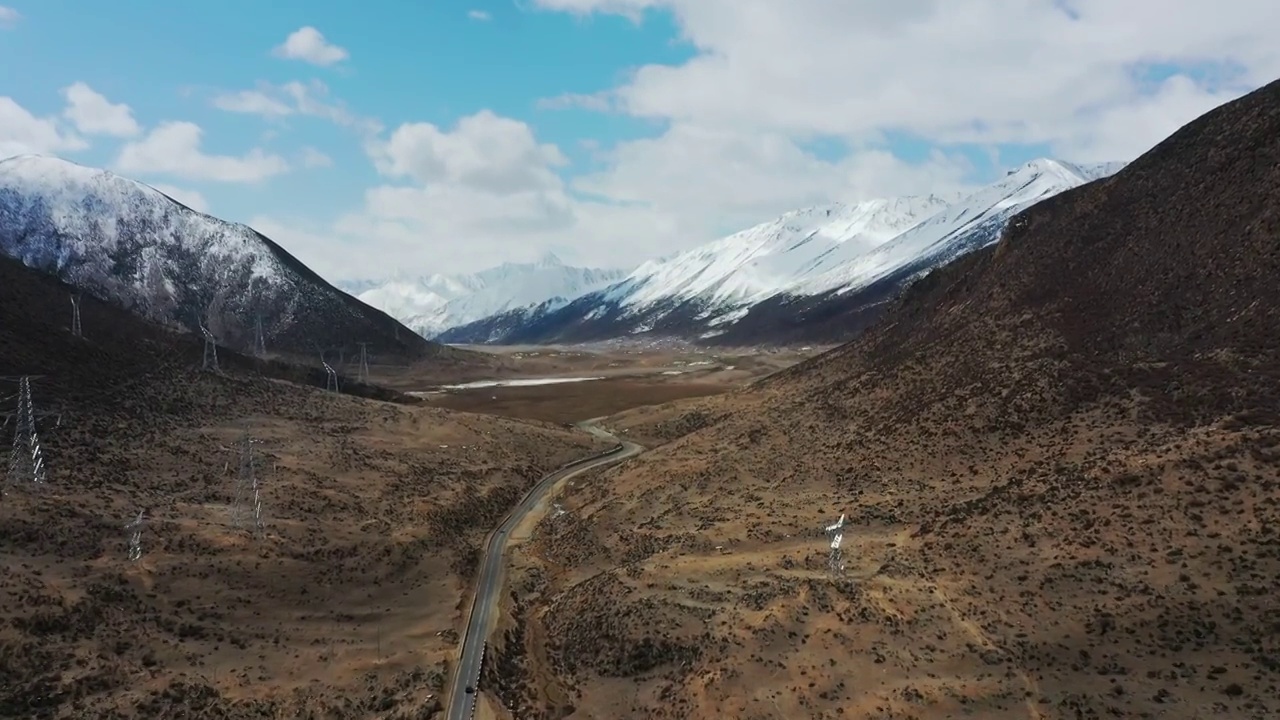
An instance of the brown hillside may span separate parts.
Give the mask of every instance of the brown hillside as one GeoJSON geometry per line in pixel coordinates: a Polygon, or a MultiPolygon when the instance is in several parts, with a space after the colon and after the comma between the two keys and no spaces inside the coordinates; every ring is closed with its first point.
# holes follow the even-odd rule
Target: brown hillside
{"type": "Polygon", "coordinates": [[[573,698],[544,717],[723,718],[930,718],[1273,717],[1280,712],[1280,421],[1280,82],[1200,117],[1116,175],[1044,202],[1018,217],[1001,243],[920,280],[896,310],[858,341],[778,374],[748,392],[704,402],[698,413],[716,420],[589,483],[570,488],[524,552],[518,609],[498,647],[498,694],[529,718],[534,697],[573,698]],[[827,540],[819,528],[847,512],[842,577],[826,571],[827,540]]]}
{"type": "MultiPolygon", "coordinates": [[[[462,603],[485,535],[533,482],[558,465],[597,452],[602,443],[559,427],[336,394],[259,375],[259,368],[286,379],[307,379],[305,370],[222,353],[224,376],[199,371],[202,344],[85,297],[82,340],[70,335],[71,305],[64,285],[15,263],[0,261],[0,375],[44,374],[33,382],[36,409],[62,412],[60,428],[49,418],[42,425],[48,485],[4,481],[0,507],[0,718],[425,718],[440,709],[441,691],[462,625],[462,603]],[[235,444],[247,424],[256,439],[266,535],[257,539],[229,522],[239,463],[235,444]],[[129,563],[124,524],[146,509],[142,562],[129,563]]],[[[393,391],[347,386],[378,397],[404,398],[393,391]]],[[[4,384],[0,398],[8,397],[16,386],[4,384]]]]}

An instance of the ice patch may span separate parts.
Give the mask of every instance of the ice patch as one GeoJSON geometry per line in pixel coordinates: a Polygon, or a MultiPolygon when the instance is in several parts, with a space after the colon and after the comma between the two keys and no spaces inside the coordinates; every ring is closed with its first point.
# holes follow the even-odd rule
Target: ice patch
{"type": "Polygon", "coordinates": [[[442,385],[441,389],[454,390],[464,390],[497,387],[522,387],[591,381],[605,379],[602,377],[557,377],[553,378],[531,378],[500,380],[483,380],[453,385],[442,385]]]}

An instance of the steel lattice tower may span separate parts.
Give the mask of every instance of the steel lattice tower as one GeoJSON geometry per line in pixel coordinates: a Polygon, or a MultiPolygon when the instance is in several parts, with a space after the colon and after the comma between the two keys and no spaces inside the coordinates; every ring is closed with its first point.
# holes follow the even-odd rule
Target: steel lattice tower
{"type": "Polygon", "coordinates": [[[8,471],[9,480],[14,483],[29,482],[44,484],[46,480],[46,472],[36,424],[37,418],[32,397],[30,375],[18,378],[17,408],[7,419],[15,425],[8,471]]]}
{"type": "Polygon", "coordinates": [[[358,343],[360,350],[360,357],[358,377],[359,382],[367,384],[369,381],[369,373],[367,351],[369,343],[365,342],[358,343]]]}
{"type": "Polygon", "coordinates": [[[836,522],[824,528],[825,533],[832,536],[829,547],[828,562],[828,570],[834,575],[841,575],[845,568],[843,560],[841,546],[843,538],[842,528],[845,522],[845,515],[842,515],[836,522]]]}
{"type": "Polygon", "coordinates": [[[259,358],[265,358],[266,354],[265,341],[262,319],[260,315],[256,317],[255,326],[255,335],[254,354],[259,358]]]}
{"type": "Polygon", "coordinates": [[[142,530],[146,522],[144,516],[145,510],[140,510],[136,518],[125,526],[125,529],[130,531],[128,554],[128,559],[132,562],[139,562],[142,554],[141,543],[142,530]]]}
{"type": "Polygon", "coordinates": [[[252,447],[262,441],[252,438],[246,423],[242,437],[238,444],[239,458],[239,468],[231,520],[234,528],[248,528],[252,522],[251,533],[261,537],[265,529],[260,483],[257,470],[257,460],[252,447]]]}
{"type": "Polygon", "coordinates": [[[76,294],[71,296],[71,302],[73,310],[71,331],[74,337],[82,337],[82,325],[81,320],[80,295],[76,294]]]}
{"type": "Polygon", "coordinates": [[[216,342],[214,336],[205,328],[201,324],[200,329],[204,339],[203,368],[215,372],[219,371],[216,342]]]}

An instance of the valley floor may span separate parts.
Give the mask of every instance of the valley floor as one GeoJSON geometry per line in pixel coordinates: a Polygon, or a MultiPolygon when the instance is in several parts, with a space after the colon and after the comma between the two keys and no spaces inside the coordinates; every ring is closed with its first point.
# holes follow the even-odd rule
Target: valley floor
{"type": "MultiPolygon", "coordinates": [[[[651,366],[583,355],[559,369],[595,363],[622,375],[579,385],[491,388],[438,395],[417,405],[375,401],[244,375],[220,376],[189,369],[160,368],[140,394],[123,400],[68,400],[77,418],[43,436],[50,475],[46,487],[11,483],[0,507],[0,565],[7,575],[0,589],[0,716],[99,718],[204,715],[217,718],[280,716],[422,718],[442,708],[482,540],[533,482],[566,462],[599,452],[605,444],[563,424],[649,403],[725,392],[741,382],[723,359],[667,375],[647,368],[704,361],[664,356],[651,366]],[[247,429],[253,438],[265,529],[256,537],[250,520],[233,525],[242,439],[247,429]],[[140,562],[129,562],[127,522],[145,510],[140,562]]],[[[426,369],[399,371],[426,385],[446,380],[426,369]]]]}
{"type": "Polygon", "coordinates": [[[1280,646],[1273,631],[1280,609],[1274,590],[1280,567],[1280,519],[1275,472],[1280,465],[1280,433],[1244,423],[1186,431],[1124,423],[1125,404],[1094,409],[1020,438],[964,436],[960,428],[940,428],[917,446],[860,434],[849,442],[769,420],[769,401],[725,397],[627,413],[606,423],[633,438],[672,443],[619,468],[568,486],[513,561],[512,588],[487,687],[515,718],[878,718],[1273,717],[1280,709],[1280,646]],[[820,528],[846,512],[842,574],[827,569],[829,539],[820,528]],[[700,426],[714,431],[682,437],[700,426]]]}

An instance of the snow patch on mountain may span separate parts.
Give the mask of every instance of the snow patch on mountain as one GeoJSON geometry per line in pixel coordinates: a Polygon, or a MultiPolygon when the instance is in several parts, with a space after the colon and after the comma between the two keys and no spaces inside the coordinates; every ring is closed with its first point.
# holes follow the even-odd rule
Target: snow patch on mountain
{"type": "Polygon", "coordinates": [[[153,320],[192,329],[203,324],[225,344],[242,349],[250,347],[259,320],[268,343],[278,339],[280,349],[296,351],[314,342],[325,343],[335,332],[390,337],[399,349],[424,350],[429,346],[419,338],[399,340],[395,321],[334,288],[274,243],[248,227],[197,212],[148,185],[96,169],[48,156],[22,155],[0,161],[0,251],[34,269],[53,274],[84,291],[123,306],[153,320]]]}
{"type": "Polygon", "coordinates": [[[837,255],[857,255],[879,246],[947,206],[945,199],[934,195],[873,200],[852,204],[834,204],[793,211],[771,221],[662,260],[647,262],[603,295],[605,300],[630,306],[633,313],[660,302],[676,299],[704,301],[710,307],[746,305],[767,298],[837,255]]]}
{"type": "Polygon", "coordinates": [[[998,240],[999,234],[1010,217],[1044,199],[1117,171],[1123,164],[1111,163],[1083,166],[1050,159],[1037,159],[1011,171],[999,180],[949,206],[886,243],[856,255],[835,255],[812,267],[813,273],[797,279],[781,290],[786,294],[801,296],[815,295],[835,290],[841,293],[854,291],[913,264],[927,270],[998,240]]]}

